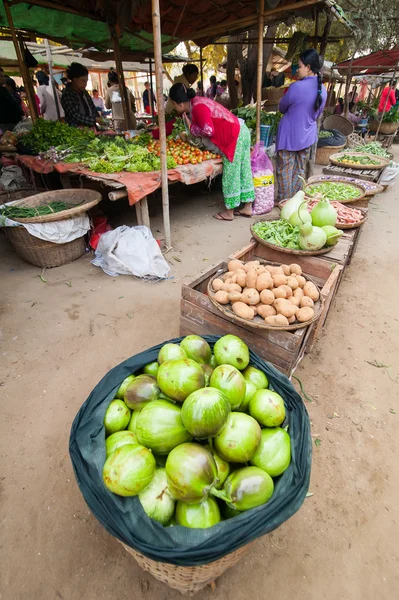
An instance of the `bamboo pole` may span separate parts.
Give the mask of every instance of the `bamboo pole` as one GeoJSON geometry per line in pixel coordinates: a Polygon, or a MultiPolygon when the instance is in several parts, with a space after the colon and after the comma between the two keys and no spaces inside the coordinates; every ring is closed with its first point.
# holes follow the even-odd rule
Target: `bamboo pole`
{"type": "Polygon", "coordinates": [[[115,28],[115,27],[110,25],[109,27],[113,46],[115,63],[118,76],[119,87],[122,103],[124,118],[127,129],[132,129],[131,113],[129,105],[128,91],[125,82],[123,70],[123,65],[121,59],[120,49],[119,42],[115,28]]]}
{"type": "Polygon", "coordinates": [[[263,45],[264,23],[264,0],[260,0],[259,8],[258,35],[258,58],[257,79],[257,83],[256,126],[256,143],[259,143],[260,139],[261,106],[262,96],[263,65],[263,45]]]}
{"type": "Polygon", "coordinates": [[[150,106],[153,125],[155,122],[155,111],[153,93],[153,79],[152,64],[152,60],[150,56],[149,61],[149,66],[150,86],[150,106]]]}
{"type": "Polygon", "coordinates": [[[168,250],[171,246],[171,237],[169,207],[169,193],[167,171],[166,140],[165,115],[163,96],[163,81],[162,58],[161,30],[160,9],[160,5],[159,0],[152,0],[152,20],[154,48],[155,70],[157,99],[160,147],[161,175],[163,220],[164,224],[165,244],[168,250]]]}
{"type": "Polygon", "coordinates": [[[205,96],[203,84],[203,50],[201,46],[200,49],[200,73],[201,91],[201,95],[204,96],[205,96]]]}
{"type": "Polygon", "coordinates": [[[17,58],[28,100],[32,120],[34,123],[38,116],[32,81],[28,67],[25,63],[22,49],[23,47],[23,42],[22,37],[19,38],[15,29],[9,4],[7,0],[3,0],[4,5],[7,18],[17,58]]]}

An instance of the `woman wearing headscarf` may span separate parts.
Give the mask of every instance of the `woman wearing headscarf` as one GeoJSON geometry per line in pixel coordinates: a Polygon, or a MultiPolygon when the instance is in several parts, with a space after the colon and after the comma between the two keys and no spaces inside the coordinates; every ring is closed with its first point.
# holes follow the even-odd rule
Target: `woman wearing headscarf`
{"type": "Polygon", "coordinates": [[[311,147],[315,144],[318,138],[317,120],[321,114],[326,103],[327,93],[323,85],[320,71],[321,67],[319,54],[312,48],[302,53],[299,60],[298,80],[289,87],[287,93],[280,99],[279,110],[283,115],[279,125],[276,141],[276,174],[278,185],[278,201],[290,198],[302,187],[302,182],[299,177],[305,177],[306,169],[310,154],[311,147]]]}
{"type": "Polygon", "coordinates": [[[250,159],[250,133],[244,122],[240,120],[223,106],[213,100],[203,97],[196,97],[194,90],[179,83],[172,86],[170,90],[169,97],[175,111],[184,118],[187,126],[193,135],[201,137],[204,145],[213,152],[221,153],[223,161],[223,176],[222,181],[224,201],[227,210],[215,214],[214,218],[225,221],[232,221],[235,215],[239,216],[252,217],[252,203],[254,199],[254,189],[250,159]]]}

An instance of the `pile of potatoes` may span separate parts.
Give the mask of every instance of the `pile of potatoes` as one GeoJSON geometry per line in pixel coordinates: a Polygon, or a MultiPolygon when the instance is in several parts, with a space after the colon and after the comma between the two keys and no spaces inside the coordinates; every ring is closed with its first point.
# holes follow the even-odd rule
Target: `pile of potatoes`
{"type": "Polygon", "coordinates": [[[261,265],[259,261],[252,261],[244,263],[238,260],[231,260],[228,264],[228,272],[221,278],[214,279],[211,286],[215,292],[213,297],[219,304],[226,305],[231,304],[232,311],[238,316],[245,319],[252,320],[257,315],[265,320],[268,325],[275,326],[289,325],[297,322],[304,323],[312,319],[315,315],[314,304],[320,298],[319,290],[314,284],[303,277],[301,267],[297,264],[276,266],[266,265],[261,265]]]}

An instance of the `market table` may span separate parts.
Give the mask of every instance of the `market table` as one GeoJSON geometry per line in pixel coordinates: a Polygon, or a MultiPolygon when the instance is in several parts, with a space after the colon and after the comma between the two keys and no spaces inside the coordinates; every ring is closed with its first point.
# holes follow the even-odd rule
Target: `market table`
{"type": "MultiPolygon", "coordinates": [[[[92,180],[98,181],[117,190],[108,194],[111,201],[127,196],[130,205],[135,205],[138,223],[150,227],[150,223],[147,200],[147,196],[161,187],[161,171],[147,172],[129,172],[123,171],[115,173],[97,173],[89,170],[80,163],[69,163],[61,162],[55,163],[50,160],[41,159],[35,156],[23,155],[17,155],[16,159],[21,164],[37,173],[46,174],[56,171],[60,173],[62,184],[64,188],[72,187],[69,178],[71,174],[82,175],[92,180]]],[[[207,179],[212,179],[223,172],[222,159],[218,158],[205,161],[199,164],[190,164],[178,166],[168,171],[168,181],[172,184],[179,182],[189,186],[207,179]]]]}

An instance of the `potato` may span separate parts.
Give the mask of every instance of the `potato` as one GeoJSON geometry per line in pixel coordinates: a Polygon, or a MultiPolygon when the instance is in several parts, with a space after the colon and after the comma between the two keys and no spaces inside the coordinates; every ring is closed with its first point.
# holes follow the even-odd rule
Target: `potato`
{"type": "Polygon", "coordinates": [[[265,273],[266,271],[265,267],[262,265],[258,265],[260,266],[255,267],[255,269],[254,269],[258,276],[261,274],[265,273]]]}
{"type": "Polygon", "coordinates": [[[271,270],[272,276],[279,275],[284,275],[284,272],[281,266],[277,266],[272,267],[272,272],[271,270]]]}
{"type": "Polygon", "coordinates": [[[301,308],[306,307],[314,308],[314,303],[312,299],[311,298],[307,296],[303,296],[300,301],[300,306],[301,308]]]}
{"type": "Polygon", "coordinates": [[[299,287],[298,281],[297,281],[296,277],[292,276],[291,276],[287,278],[287,285],[291,287],[294,290],[299,287]]]}
{"type": "Polygon", "coordinates": [[[298,310],[296,314],[296,317],[299,322],[304,322],[308,321],[313,318],[315,313],[314,312],[313,308],[309,307],[303,307],[298,310]]]}
{"type": "Polygon", "coordinates": [[[232,304],[238,301],[241,301],[242,295],[241,293],[236,291],[231,291],[233,292],[229,292],[227,296],[228,297],[228,301],[232,303],[232,304]]]}
{"type": "Polygon", "coordinates": [[[313,301],[317,301],[318,300],[320,295],[316,285],[309,281],[307,281],[303,288],[304,295],[310,297],[313,301]]]}
{"type": "Polygon", "coordinates": [[[281,287],[274,288],[273,291],[275,298],[281,298],[286,299],[287,297],[287,292],[285,288],[285,286],[279,286],[281,287]]]}
{"type": "Polygon", "coordinates": [[[264,305],[259,305],[257,308],[257,312],[261,317],[265,319],[267,317],[276,315],[276,311],[274,307],[269,305],[266,305],[262,304],[264,305]]]}
{"type": "Polygon", "coordinates": [[[250,261],[246,263],[245,262],[244,267],[245,271],[247,272],[254,269],[261,264],[260,263],[259,261],[250,261]]]}
{"type": "Polygon", "coordinates": [[[230,271],[234,271],[238,269],[242,269],[244,265],[243,264],[241,261],[237,260],[232,260],[228,262],[228,270],[230,271]]]}
{"type": "Polygon", "coordinates": [[[274,303],[275,299],[275,295],[274,294],[271,290],[267,289],[261,291],[260,295],[260,299],[262,303],[266,305],[270,305],[274,303]]]}
{"type": "Polygon", "coordinates": [[[218,290],[220,291],[217,291],[214,297],[217,302],[221,304],[225,305],[229,303],[228,294],[226,291],[218,290]]]}
{"type": "Polygon", "coordinates": [[[237,274],[235,273],[229,278],[230,280],[230,282],[235,284],[236,282],[237,284],[237,274]]]}
{"type": "Polygon", "coordinates": [[[287,283],[287,277],[283,274],[279,274],[277,275],[273,275],[273,283],[276,288],[282,285],[286,285],[287,283]]]}
{"type": "Polygon", "coordinates": [[[223,286],[222,290],[228,292],[232,292],[236,291],[241,293],[242,289],[238,284],[234,283],[228,283],[226,282],[223,286]]]}
{"type": "Polygon", "coordinates": [[[258,275],[255,288],[260,292],[263,290],[272,288],[273,286],[273,282],[272,278],[268,272],[266,272],[259,275],[258,275]]]}
{"type": "Polygon", "coordinates": [[[296,319],[295,315],[292,315],[292,316],[288,318],[288,320],[289,324],[290,324],[294,323],[296,319]]]}
{"type": "Polygon", "coordinates": [[[256,286],[257,278],[258,276],[255,270],[253,269],[249,270],[251,271],[247,271],[246,282],[246,286],[249,288],[255,288],[256,286]]]}
{"type": "Polygon", "coordinates": [[[290,298],[292,296],[293,292],[292,288],[288,285],[278,286],[286,291],[286,298],[290,298]]]}
{"type": "Polygon", "coordinates": [[[270,325],[275,326],[282,326],[287,325],[289,324],[288,319],[284,316],[280,314],[279,315],[271,316],[265,318],[265,322],[270,325]]]}
{"type": "Polygon", "coordinates": [[[302,274],[302,269],[300,265],[294,263],[289,266],[291,274],[300,275],[302,274]]]}
{"type": "Polygon", "coordinates": [[[281,267],[283,271],[284,275],[289,276],[291,274],[290,267],[287,265],[283,265],[285,264],[281,265],[281,267]]]}
{"type": "Polygon", "coordinates": [[[292,316],[293,315],[295,315],[298,310],[298,308],[287,300],[286,300],[282,298],[277,298],[273,305],[276,310],[278,314],[281,314],[288,318],[292,316]]]}
{"type": "Polygon", "coordinates": [[[246,278],[247,276],[245,272],[241,273],[240,271],[237,275],[236,283],[242,287],[243,289],[246,285],[246,278]]]}
{"type": "Polygon", "coordinates": [[[242,302],[243,302],[249,305],[255,305],[259,303],[260,301],[260,297],[259,293],[256,289],[252,288],[247,288],[242,294],[242,299],[241,297],[242,302]]]}
{"type": "Polygon", "coordinates": [[[255,310],[251,307],[248,306],[242,302],[236,302],[232,305],[232,309],[235,314],[240,317],[246,319],[251,320],[254,318],[255,314],[255,310]]]}
{"type": "Polygon", "coordinates": [[[217,278],[213,280],[212,285],[213,290],[216,292],[222,289],[224,285],[224,283],[222,279],[217,278]]]}
{"type": "Polygon", "coordinates": [[[289,302],[295,306],[299,308],[300,304],[300,298],[298,297],[293,296],[289,298],[289,302]]]}
{"type": "Polygon", "coordinates": [[[274,267],[271,265],[265,265],[265,267],[266,271],[268,271],[271,275],[273,272],[274,267]]]}
{"type": "Polygon", "coordinates": [[[303,288],[306,283],[306,278],[301,275],[295,275],[296,278],[298,282],[298,286],[301,288],[303,288]]]}
{"type": "Polygon", "coordinates": [[[299,299],[303,297],[304,295],[303,289],[302,289],[298,287],[298,288],[293,291],[293,296],[299,298],[299,299]]]}

